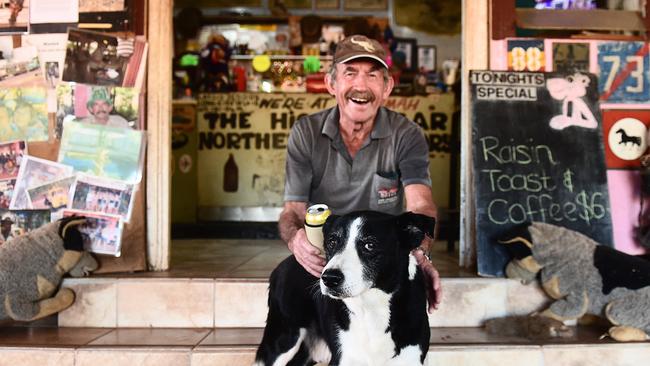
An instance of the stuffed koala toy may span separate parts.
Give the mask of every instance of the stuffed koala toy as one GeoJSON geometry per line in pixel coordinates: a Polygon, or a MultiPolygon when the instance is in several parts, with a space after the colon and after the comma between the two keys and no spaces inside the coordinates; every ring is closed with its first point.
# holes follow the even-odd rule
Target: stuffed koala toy
{"type": "Polygon", "coordinates": [[[506,275],[510,278],[517,278],[527,282],[535,280],[539,274],[542,287],[549,296],[555,300],[550,306],[539,315],[562,321],[581,318],[586,313],[606,318],[614,326],[609,329],[609,335],[617,341],[639,341],[649,339],[650,325],[650,261],[620,252],[610,247],[600,245],[584,235],[562,227],[540,222],[534,222],[518,229],[502,242],[513,258],[506,266],[506,275]]]}
{"type": "Polygon", "coordinates": [[[18,321],[33,321],[61,311],[70,306],[74,300],[74,294],[72,290],[65,288],[58,289],[63,276],[66,272],[75,277],[81,277],[98,268],[98,263],[89,253],[83,250],[83,240],[77,227],[85,222],[85,218],[72,216],[43,226],[24,235],[11,239],[0,246],[0,298],[2,302],[0,306],[0,320],[11,319],[18,321]]]}

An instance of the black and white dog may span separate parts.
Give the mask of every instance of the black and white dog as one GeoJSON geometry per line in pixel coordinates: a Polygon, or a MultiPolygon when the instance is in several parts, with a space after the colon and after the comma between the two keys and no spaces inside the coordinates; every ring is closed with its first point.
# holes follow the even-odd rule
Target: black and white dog
{"type": "Polygon", "coordinates": [[[256,355],[255,366],[312,365],[315,361],[331,365],[404,366],[422,365],[429,347],[430,332],[426,310],[426,298],[425,279],[411,251],[419,246],[425,235],[433,236],[435,220],[427,216],[411,213],[394,216],[377,212],[363,211],[340,216],[330,216],[323,227],[325,252],[327,263],[319,280],[306,272],[293,256],[286,258],[271,274],[268,304],[269,310],[265,331],[256,355]]]}

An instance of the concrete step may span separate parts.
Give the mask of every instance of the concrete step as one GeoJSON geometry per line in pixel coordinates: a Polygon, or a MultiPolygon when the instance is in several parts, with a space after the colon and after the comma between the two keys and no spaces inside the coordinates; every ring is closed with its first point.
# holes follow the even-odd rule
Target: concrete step
{"type": "MultiPolygon", "coordinates": [[[[58,325],[64,327],[102,327],[201,328],[264,327],[267,313],[268,282],[264,280],[195,277],[173,278],[155,274],[116,277],[66,278],[62,285],[75,290],[76,300],[72,307],[60,313],[58,317],[58,325]]],[[[503,316],[528,314],[541,309],[549,300],[537,285],[524,286],[515,280],[482,278],[442,278],[443,298],[439,309],[429,316],[429,322],[432,327],[480,327],[486,319],[503,316]]]]}
{"type": "MultiPolygon", "coordinates": [[[[0,365],[22,366],[31,365],[76,366],[114,365],[147,366],[250,366],[262,334],[262,328],[59,328],[0,327],[0,365]]],[[[646,364],[650,356],[650,343],[615,343],[610,340],[598,340],[601,329],[579,327],[575,336],[568,339],[538,342],[516,337],[500,337],[486,334],[482,328],[465,327],[461,328],[432,328],[431,344],[427,359],[427,366],[513,366],[517,365],[544,366],[635,366],[646,364]]]]}

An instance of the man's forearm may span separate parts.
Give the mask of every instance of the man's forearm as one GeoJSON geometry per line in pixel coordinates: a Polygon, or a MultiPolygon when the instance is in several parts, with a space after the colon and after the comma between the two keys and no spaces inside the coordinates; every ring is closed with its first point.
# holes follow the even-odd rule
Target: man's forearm
{"type": "Polygon", "coordinates": [[[303,227],[303,220],[297,216],[295,212],[291,211],[283,211],[280,216],[279,220],[278,225],[279,232],[281,239],[287,243],[293,238],[298,230],[303,227]]]}

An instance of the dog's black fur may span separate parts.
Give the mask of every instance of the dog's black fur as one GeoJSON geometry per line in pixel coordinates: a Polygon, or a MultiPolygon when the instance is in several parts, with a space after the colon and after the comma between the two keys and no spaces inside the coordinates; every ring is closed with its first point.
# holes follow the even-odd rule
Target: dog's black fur
{"type": "Polygon", "coordinates": [[[293,256],[288,257],[274,270],[270,278],[269,307],[267,322],[262,341],[257,352],[255,365],[273,366],[277,360],[279,365],[311,365],[315,362],[327,362],[331,365],[351,363],[379,366],[391,360],[406,365],[422,364],[428,350],[430,333],[426,311],[426,293],[424,276],[409,253],[420,244],[426,234],[433,236],[435,220],[427,216],[410,213],[394,216],[376,212],[364,211],[341,216],[330,216],[324,226],[325,254],[328,262],[320,280],[306,272],[293,256]],[[340,264],[343,257],[362,266],[357,273],[353,266],[340,264]],[[347,245],[350,234],[355,236],[354,247],[347,245]],[[354,339],[358,334],[368,334],[368,339],[354,339]],[[386,314],[373,320],[371,312],[386,314]],[[354,280],[363,278],[361,287],[354,280]],[[379,305],[368,307],[369,303],[379,305]]]}

